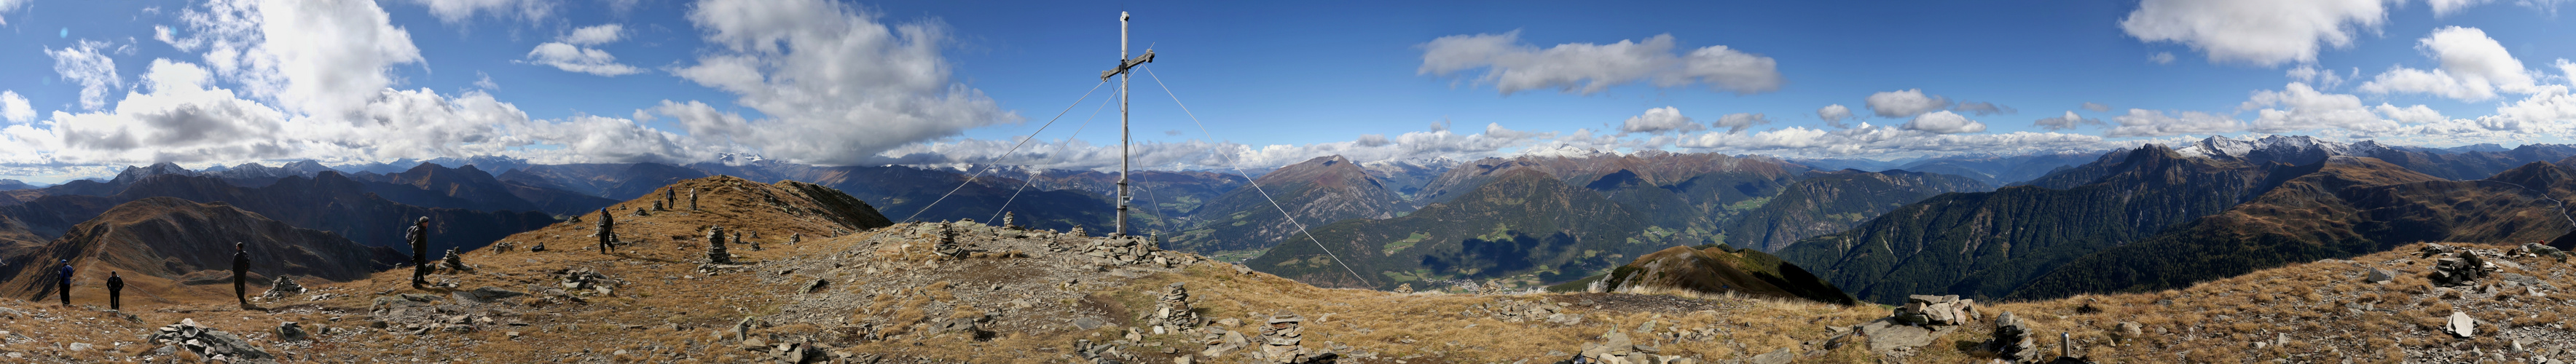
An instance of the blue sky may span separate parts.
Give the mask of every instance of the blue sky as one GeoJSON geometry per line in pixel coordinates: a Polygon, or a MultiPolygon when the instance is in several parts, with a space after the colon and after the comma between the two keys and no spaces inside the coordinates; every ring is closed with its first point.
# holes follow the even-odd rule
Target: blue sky
{"type": "Polygon", "coordinates": [[[112,173],[123,166],[166,161],[192,166],[303,159],[342,163],[496,154],[547,162],[702,162],[732,152],[813,164],[998,163],[1060,168],[1115,167],[1115,106],[1094,115],[1113,90],[1104,87],[1024,148],[1011,147],[1083,95],[1115,61],[1118,11],[1135,13],[1132,42],[1161,56],[1134,83],[1135,131],[1142,165],[1160,168],[1268,167],[1332,153],[1365,161],[1477,157],[1573,149],[1874,158],[2101,149],[2220,135],[2294,134],[2417,145],[2567,143],[2576,126],[2576,97],[2567,96],[2576,32],[2558,18],[2563,0],[2321,1],[1622,2],[1286,3],[1192,2],[918,2],[567,0],[275,1],[0,1],[0,177],[46,182],[112,173]],[[1206,124],[1206,134],[1179,110],[1165,84],[1206,124]],[[1853,117],[1829,122],[1827,105],[1842,105],[1853,117]]]}

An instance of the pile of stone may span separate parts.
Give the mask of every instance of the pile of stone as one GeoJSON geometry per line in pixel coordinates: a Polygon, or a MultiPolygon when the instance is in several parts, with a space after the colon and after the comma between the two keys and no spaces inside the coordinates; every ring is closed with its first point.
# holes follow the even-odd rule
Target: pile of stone
{"type": "Polygon", "coordinates": [[[2433,268],[2427,277],[2438,286],[2457,286],[2466,285],[2495,271],[2498,267],[2488,262],[2476,252],[2470,249],[2448,247],[2437,244],[2427,244],[2426,251],[2438,250],[2442,252],[2430,256],[2438,256],[2433,268]]]}
{"type": "Polygon", "coordinates": [[[1471,317],[1486,316],[1505,322],[1536,322],[1541,321],[1565,325],[1579,324],[1583,319],[1583,315],[1564,312],[1562,305],[1505,298],[1491,302],[1478,304],[1469,306],[1469,311],[1462,315],[1471,317]]]}
{"type": "Polygon", "coordinates": [[[1603,336],[1604,342],[1599,344],[1586,343],[1573,361],[1581,363],[1638,364],[1672,364],[1695,363],[1692,359],[1674,355],[1661,355],[1655,346],[1633,343],[1626,333],[1614,327],[1603,336]]]}
{"type": "Polygon", "coordinates": [[[302,286],[291,277],[285,276],[279,276],[275,280],[271,288],[259,296],[266,299],[279,299],[292,296],[299,295],[306,292],[306,288],[302,286]]]}
{"type": "Polygon", "coordinates": [[[1165,254],[1139,239],[1129,238],[1105,238],[1091,239],[1090,243],[1082,246],[1081,254],[1097,258],[1103,265],[1122,265],[1153,264],[1169,268],[1177,263],[1172,256],[1165,254]]]}
{"type": "Polygon", "coordinates": [[[470,269],[462,260],[460,252],[455,248],[451,248],[446,251],[441,263],[442,268],[453,271],[465,271],[470,269]]]}
{"type": "Polygon", "coordinates": [[[1304,318],[1294,313],[1283,312],[1267,319],[1267,326],[1260,331],[1259,350],[1255,351],[1256,359],[1263,363],[1287,364],[1296,363],[1321,362],[1330,360],[1330,354],[1311,351],[1302,347],[1302,330],[1300,326],[1304,318]]]}
{"type": "MultiPolygon", "coordinates": [[[[1227,354],[1252,346],[1249,338],[1239,333],[1210,326],[1202,336],[1201,343],[1207,347],[1199,352],[1198,356],[1213,359],[1222,358],[1227,354]]],[[[1225,319],[1230,323],[1239,323],[1237,319],[1225,319]]]]}
{"type": "Polygon", "coordinates": [[[558,283],[565,290],[576,293],[583,292],[591,292],[600,295],[610,295],[613,291],[613,280],[586,267],[575,267],[566,269],[558,272],[559,278],[558,283]]]}
{"type": "Polygon", "coordinates": [[[1984,343],[1980,348],[1985,351],[1993,353],[2000,359],[2010,362],[2023,363],[2036,362],[2042,358],[2042,354],[2035,346],[2035,339],[2025,323],[2011,312],[2003,312],[1998,317],[1993,339],[1984,343]]]}
{"type": "Polygon", "coordinates": [[[1152,321],[1157,325],[1154,329],[1158,334],[1168,332],[1176,332],[1197,327],[1202,323],[1201,319],[1192,309],[1190,302],[1190,296],[1183,283],[1175,282],[1167,286],[1160,298],[1152,321]]]}
{"type": "Polygon", "coordinates": [[[940,223],[938,235],[939,239],[933,247],[933,253],[940,257],[951,259],[963,258],[964,250],[956,241],[957,233],[952,223],[940,223]]]}
{"type": "Polygon", "coordinates": [[[1855,327],[1858,333],[1869,338],[1868,344],[1872,352],[1889,353],[1927,345],[1950,333],[1958,331],[1962,325],[1975,321],[1980,315],[1974,301],[1961,299],[1954,295],[1937,296],[1923,295],[1910,295],[1907,304],[1896,309],[1890,317],[1872,321],[1855,327]]]}
{"type": "Polygon", "coordinates": [[[732,264],[732,257],[726,249],[723,227],[720,226],[710,227],[707,237],[708,257],[710,264],[732,264]]]}
{"type": "Polygon", "coordinates": [[[252,345],[246,340],[236,335],[200,325],[191,319],[184,319],[179,323],[162,327],[147,337],[147,342],[160,346],[153,352],[154,356],[174,356],[177,350],[186,350],[201,356],[212,362],[255,363],[276,363],[276,357],[252,345]]]}
{"type": "Polygon", "coordinates": [[[1896,309],[1891,317],[1900,323],[1917,326],[1960,325],[1973,321],[1979,314],[1973,300],[1960,298],[1956,295],[1933,296],[1929,295],[1909,295],[1907,304],[1896,309]]]}

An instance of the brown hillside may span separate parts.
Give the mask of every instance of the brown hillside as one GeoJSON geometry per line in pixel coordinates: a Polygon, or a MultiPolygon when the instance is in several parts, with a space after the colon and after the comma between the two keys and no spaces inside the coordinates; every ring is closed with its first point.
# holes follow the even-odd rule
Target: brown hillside
{"type": "Polygon", "coordinates": [[[1705,294],[1734,294],[1775,299],[1792,299],[1844,305],[1855,304],[1855,300],[1830,284],[1794,266],[1759,251],[1736,249],[1720,246],[1698,249],[1676,246],[1642,256],[1630,263],[1615,269],[1607,277],[1606,288],[1620,292],[1657,292],[1684,291],[1705,294]]]}
{"type": "MultiPolygon", "coordinates": [[[[259,301],[260,310],[240,311],[221,301],[129,306],[132,316],[42,303],[0,301],[0,329],[17,333],[3,349],[42,363],[172,359],[133,339],[184,319],[241,336],[284,361],[649,362],[695,363],[776,362],[780,344],[805,345],[816,358],[836,362],[1087,362],[1095,356],[1126,362],[1249,362],[1250,347],[1202,357],[1211,333],[1221,345],[1229,332],[1254,341],[1270,314],[1291,311],[1302,317],[1300,349],[1334,353],[1345,363],[1558,362],[1616,335],[1666,356],[1702,363],[1755,361],[1755,355],[1805,362],[1982,363],[1991,358],[1967,350],[1989,337],[1996,312],[2015,312],[2037,337],[2069,333],[2077,354],[2101,362],[2412,362],[2525,361],[2532,356],[2565,356],[2575,308],[2556,287],[2576,287],[2568,265],[2552,259],[2504,256],[2497,246],[2476,245],[2501,271],[2464,289],[2431,289],[2422,275],[2431,260],[2400,252],[2293,265],[2177,290],[1986,305],[1967,324],[1912,346],[1873,352],[1871,332],[1847,329],[1889,314],[1885,307],[1853,307],[1716,296],[1704,299],[1640,294],[1469,294],[1323,289],[1178,252],[1107,246],[1101,238],[957,223],[955,237],[964,257],[934,258],[940,225],[922,222],[823,237],[838,225],[799,212],[800,200],[768,205],[761,186],[719,177],[682,182],[702,187],[701,212],[620,213],[620,232],[645,237],[609,256],[586,251],[588,223],[566,223],[510,237],[521,247],[543,242],[549,251],[473,252],[464,257],[471,271],[442,273],[434,278],[458,287],[414,291],[400,272],[317,287],[318,300],[259,301]],[[733,246],[743,265],[704,265],[699,228],[710,224],[757,231],[765,251],[733,246]],[[1164,286],[1183,283],[1189,310],[1212,324],[1166,326],[1188,332],[1155,331],[1164,286]],[[2477,335],[2458,340],[2434,330],[2453,309],[2481,321],[2477,335]],[[290,320],[315,333],[316,341],[286,341],[274,329],[290,320]],[[2362,283],[2363,266],[2401,272],[2393,283],[2362,283]],[[583,288],[564,288],[566,271],[599,273],[583,288]],[[808,231],[803,243],[783,244],[786,231],[808,231]],[[2516,293],[2534,286],[2548,296],[2516,293]],[[74,342],[95,348],[72,352],[74,342]]],[[[2037,342],[2037,351],[2058,352],[2054,338],[2037,342]]]]}
{"type": "Polygon", "coordinates": [[[71,229],[70,233],[33,250],[30,255],[41,264],[28,264],[9,272],[0,272],[0,296],[50,298],[54,293],[59,259],[70,259],[76,269],[74,298],[107,296],[99,287],[111,272],[121,272],[131,290],[144,293],[132,297],[170,303],[193,296],[230,298],[229,275],[235,242],[245,243],[254,260],[254,279],[263,282],[274,276],[292,276],[308,280],[343,281],[363,278],[406,260],[405,256],[389,248],[363,246],[323,231],[298,228],[223,203],[201,204],[170,197],[154,197],[121,204],[71,229]]]}

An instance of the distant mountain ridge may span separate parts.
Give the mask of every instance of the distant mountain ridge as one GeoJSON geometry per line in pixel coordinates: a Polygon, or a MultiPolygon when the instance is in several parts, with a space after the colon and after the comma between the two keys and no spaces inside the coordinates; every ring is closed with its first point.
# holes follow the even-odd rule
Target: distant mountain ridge
{"type": "MultiPolygon", "coordinates": [[[[202,204],[171,197],[150,197],[123,203],[69,229],[70,233],[14,260],[32,260],[43,264],[14,264],[0,272],[0,293],[12,297],[31,297],[53,292],[56,260],[70,259],[78,269],[80,285],[95,288],[111,271],[120,272],[133,291],[160,292],[149,297],[178,295],[180,286],[229,282],[234,242],[245,243],[253,257],[255,278],[265,281],[281,275],[337,281],[360,279],[405,261],[406,255],[388,247],[362,245],[328,232],[300,228],[222,203],[202,204]]],[[[148,296],[129,294],[128,300],[142,300],[148,296]]]]}

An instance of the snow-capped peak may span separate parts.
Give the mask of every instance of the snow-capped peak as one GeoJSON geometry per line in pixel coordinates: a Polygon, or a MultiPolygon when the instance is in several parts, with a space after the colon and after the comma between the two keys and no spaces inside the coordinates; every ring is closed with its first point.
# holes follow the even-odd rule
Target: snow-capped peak
{"type": "Polygon", "coordinates": [[[2178,154],[2191,157],[2252,162],[2279,162],[2295,164],[2311,163],[2332,156],[2348,156],[2383,148],[2370,141],[2358,146],[2306,136],[2288,135],[2270,135],[2257,139],[2233,139],[2221,136],[2215,136],[2191,143],[2174,151],[2178,154]]]}
{"type": "Polygon", "coordinates": [[[1525,156],[1548,157],[1577,158],[1597,156],[1610,153],[1593,148],[1576,146],[1568,144],[1557,144],[1552,146],[1528,148],[1521,151],[1518,155],[1525,156]]]}

